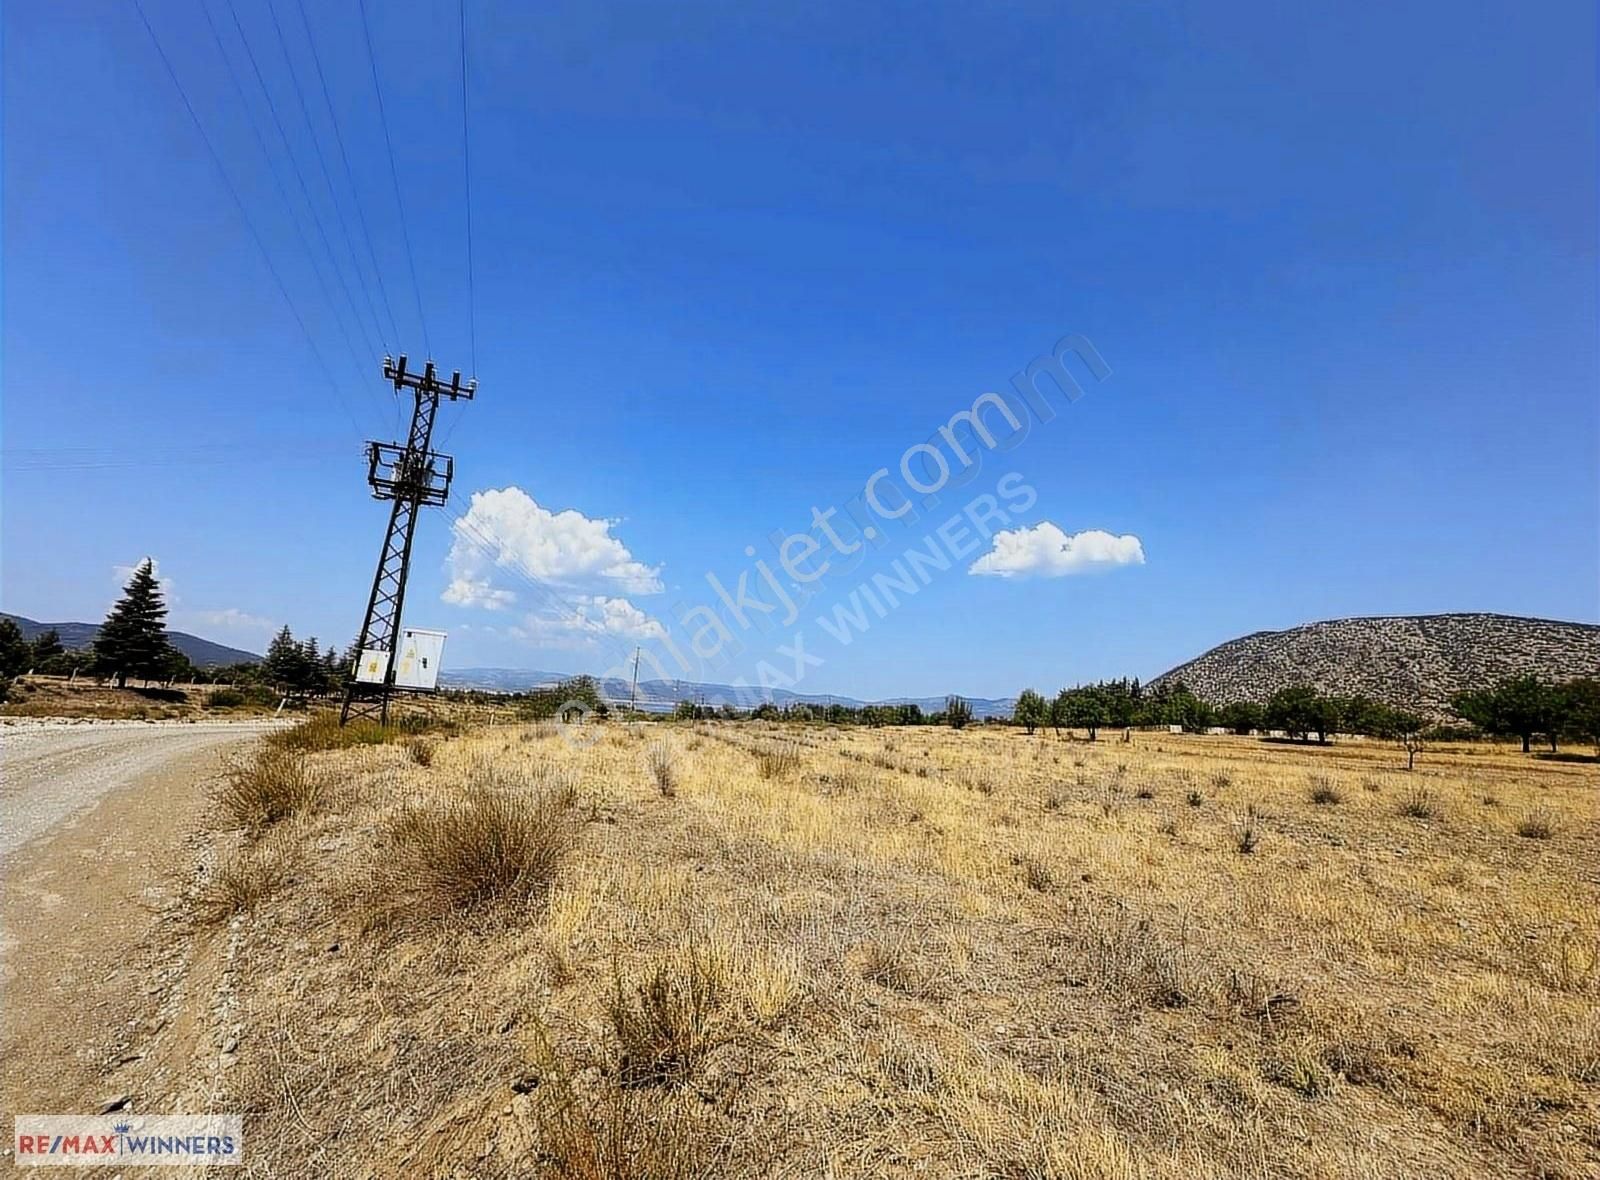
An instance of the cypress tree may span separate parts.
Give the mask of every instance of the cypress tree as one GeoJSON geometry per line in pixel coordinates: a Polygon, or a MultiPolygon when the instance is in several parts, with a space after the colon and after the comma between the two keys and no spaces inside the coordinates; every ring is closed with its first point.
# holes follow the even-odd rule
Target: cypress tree
{"type": "Polygon", "coordinates": [[[158,582],[153,572],[153,561],[147,557],[135,570],[125,588],[123,597],[115,604],[102,625],[93,645],[95,674],[114,676],[117,687],[124,687],[129,676],[150,679],[163,678],[168,666],[171,650],[165,629],[166,608],[158,582]]]}

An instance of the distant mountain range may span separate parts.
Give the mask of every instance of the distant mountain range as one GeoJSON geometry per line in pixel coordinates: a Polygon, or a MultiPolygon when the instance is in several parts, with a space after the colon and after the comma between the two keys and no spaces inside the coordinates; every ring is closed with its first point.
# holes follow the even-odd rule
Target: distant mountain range
{"type": "Polygon", "coordinates": [[[1181,681],[1199,697],[1217,705],[1240,701],[1265,702],[1277,689],[1303,684],[1333,695],[1361,695],[1440,718],[1448,716],[1450,699],[1457,691],[1488,686],[1511,676],[1532,674],[1553,682],[1600,674],[1600,625],[1483,613],[1460,613],[1422,616],[1359,617],[1313,623],[1281,631],[1260,631],[1222,644],[1152,680],[1147,687],[1181,681]]]}
{"type": "MultiPolygon", "coordinates": [[[[259,661],[263,658],[258,654],[220,644],[181,631],[168,631],[168,637],[173,646],[198,667],[207,667],[259,661]]],[[[0,618],[12,619],[27,640],[31,640],[47,630],[56,629],[63,647],[70,650],[88,648],[99,633],[99,625],[79,622],[44,623],[0,611],[0,618]]]]}
{"type": "MultiPolygon", "coordinates": [[[[766,690],[752,687],[687,681],[646,680],[638,683],[637,706],[645,712],[669,712],[681,701],[700,701],[713,706],[727,703],[746,710],[768,699],[780,708],[797,703],[821,706],[838,703],[855,709],[867,704],[916,704],[926,713],[941,712],[945,706],[945,697],[900,697],[885,701],[865,701],[840,695],[799,693],[777,688],[766,690]]],[[[440,682],[452,687],[509,692],[552,686],[575,675],[534,670],[498,668],[473,668],[441,671],[440,682]]],[[[968,698],[976,718],[1009,717],[1014,703],[1012,698],[968,698]]],[[[598,679],[602,694],[610,701],[625,704],[630,700],[630,682],[622,679],[598,679]]]]}

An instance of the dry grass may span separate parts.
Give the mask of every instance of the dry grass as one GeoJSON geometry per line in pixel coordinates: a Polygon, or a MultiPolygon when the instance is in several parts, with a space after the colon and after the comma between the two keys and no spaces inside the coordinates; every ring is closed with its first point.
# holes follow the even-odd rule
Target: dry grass
{"type": "Polygon", "coordinates": [[[647,751],[647,762],[653,780],[659,793],[665,798],[675,797],[677,793],[677,784],[679,775],[676,756],[670,743],[664,740],[658,740],[651,743],[647,751]]]}
{"type": "Polygon", "coordinates": [[[216,1100],[250,1111],[251,1153],[261,1173],[609,1177],[780,1176],[1282,1178],[1600,1175],[1600,892],[1591,767],[1539,761],[1495,745],[1431,748],[1412,775],[1390,745],[1345,741],[1322,749],[1166,733],[1092,744],[990,729],[881,731],[713,724],[641,736],[616,726],[579,749],[530,726],[480,730],[437,744],[428,768],[391,743],[310,754],[323,797],[249,848],[281,840],[289,872],[219,889],[246,933],[231,971],[254,1029],[216,1100]],[[648,741],[694,752],[666,808],[648,741]],[[362,919],[375,891],[428,920],[373,926],[362,919]],[[1337,806],[1312,801],[1323,778],[1341,795],[1337,806]],[[1549,834],[1523,838],[1518,825],[1539,814],[1549,834]]]}
{"type": "Polygon", "coordinates": [[[227,769],[217,795],[220,806],[240,825],[251,831],[258,831],[315,805],[321,790],[319,781],[299,752],[269,746],[250,759],[236,763],[227,769]]]}
{"type": "Polygon", "coordinates": [[[572,845],[575,829],[566,801],[547,792],[515,793],[481,780],[469,783],[458,797],[407,809],[388,828],[399,880],[451,908],[466,909],[501,900],[524,900],[548,887],[560,862],[572,845]]]}

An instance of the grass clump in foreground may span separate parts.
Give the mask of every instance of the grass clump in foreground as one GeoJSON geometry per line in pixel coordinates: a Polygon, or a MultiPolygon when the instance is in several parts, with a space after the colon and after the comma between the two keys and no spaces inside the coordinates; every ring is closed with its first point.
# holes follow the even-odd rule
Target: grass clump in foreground
{"type": "Polygon", "coordinates": [[[720,958],[691,946],[680,958],[658,962],[631,989],[624,984],[620,972],[614,969],[615,994],[607,1014],[618,1045],[617,1080],[623,1088],[679,1085],[692,1076],[708,1052],[726,1040],[727,1030],[721,1018],[729,990],[727,966],[720,958]]]}
{"type": "Polygon", "coordinates": [[[239,824],[252,831],[257,831],[314,806],[320,793],[320,783],[310,772],[303,756],[296,752],[268,746],[253,761],[230,766],[218,795],[219,803],[239,824]]]}
{"type": "Polygon", "coordinates": [[[523,900],[545,890],[575,840],[576,826],[566,794],[552,790],[518,791],[481,779],[470,783],[462,795],[445,802],[410,808],[391,824],[390,834],[402,880],[451,909],[467,909],[502,900],[523,900]]]}

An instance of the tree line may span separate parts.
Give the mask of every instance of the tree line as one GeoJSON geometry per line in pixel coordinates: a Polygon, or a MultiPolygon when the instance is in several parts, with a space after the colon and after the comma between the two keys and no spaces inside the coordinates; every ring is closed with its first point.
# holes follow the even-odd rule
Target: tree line
{"type": "MultiPolygon", "coordinates": [[[[1182,683],[1143,689],[1138,680],[1121,679],[1063,689],[1050,701],[1030,687],[1019,693],[1011,721],[1032,733],[1043,727],[1082,729],[1095,741],[1100,729],[1179,725],[1191,732],[1220,727],[1241,735],[1276,729],[1294,740],[1326,742],[1335,732],[1398,740],[1414,755],[1424,740],[1449,736],[1447,728],[1434,725],[1419,713],[1391,706],[1365,696],[1323,694],[1305,684],[1278,689],[1264,702],[1235,702],[1217,707],[1198,698],[1182,683]]],[[[1592,742],[1600,749],[1600,679],[1580,678],[1559,685],[1531,676],[1518,676],[1486,688],[1460,692],[1452,700],[1452,711],[1475,731],[1489,736],[1519,738],[1526,753],[1535,737],[1544,739],[1555,753],[1560,739],[1592,742]]]]}
{"type": "Polygon", "coordinates": [[[175,683],[214,683],[268,689],[283,695],[312,696],[343,692],[357,655],[353,644],[341,654],[333,645],[322,651],[317,637],[299,641],[285,625],[271,641],[265,659],[200,669],[171,643],[165,624],[167,609],[151,560],[145,560],[133,571],[121,597],[114,603],[90,648],[65,651],[54,628],[28,642],[13,619],[0,619],[0,685],[28,672],[50,675],[89,675],[125,688],[131,679],[168,685],[175,683]]]}

